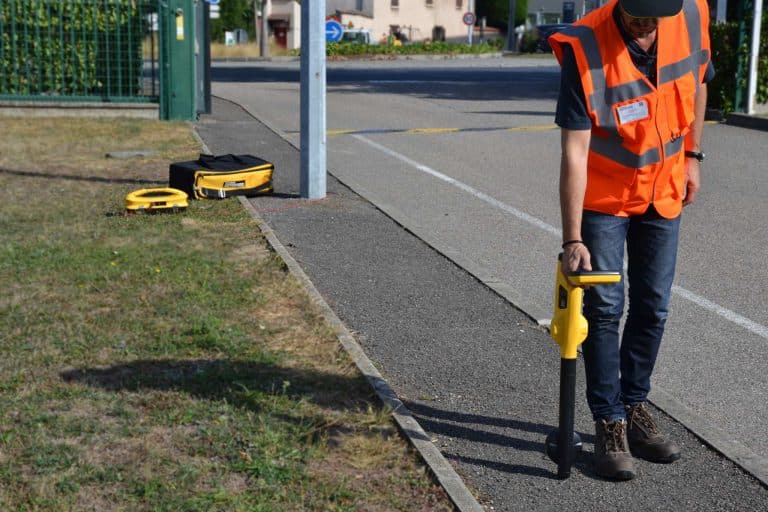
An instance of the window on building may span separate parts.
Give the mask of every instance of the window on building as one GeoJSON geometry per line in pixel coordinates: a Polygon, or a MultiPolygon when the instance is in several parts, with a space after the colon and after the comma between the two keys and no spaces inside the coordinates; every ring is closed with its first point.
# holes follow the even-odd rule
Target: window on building
{"type": "Polygon", "coordinates": [[[456,9],[459,10],[463,10],[463,0],[456,0],[456,9]]]}
{"type": "Polygon", "coordinates": [[[433,0],[425,0],[426,6],[429,7],[433,7],[433,0]]]}
{"type": "Polygon", "coordinates": [[[391,4],[391,9],[398,9],[399,7],[399,0],[390,0],[391,4]]]}

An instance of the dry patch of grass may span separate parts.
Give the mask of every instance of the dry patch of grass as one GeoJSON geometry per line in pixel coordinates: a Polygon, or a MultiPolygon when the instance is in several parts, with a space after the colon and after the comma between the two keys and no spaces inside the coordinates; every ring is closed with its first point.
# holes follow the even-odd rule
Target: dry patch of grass
{"type": "Polygon", "coordinates": [[[169,161],[194,159],[198,150],[187,124],[130,120],[46,119],[2,119],[0,123],[0,282],[4,291],[0,306],[0,510],[150,510],[154,511],[355,510],[451,510],[448,500],[421,467],[306,295],[266,246],[257,227],[236,201],[192,202],[185,214],[123,216],[123,197],[132,190],[166,182],[169,161]],[[105,158],[106,152],[136,149],[156,151],[154,156],[122,160],[105,158]]]}
{"type": "MultiPolygon", "coordinates": [[[[220,43],[213,42],[211,45],[211,57],[215,59],[231,59],[254,58],[261,57],[260,48],[258,43],[252,42],[230,46],[220,43]]],[[[289,51],[284,48],[271,43],[269,46],[269,56],[275,57],[288,55],[289,51]]]]}

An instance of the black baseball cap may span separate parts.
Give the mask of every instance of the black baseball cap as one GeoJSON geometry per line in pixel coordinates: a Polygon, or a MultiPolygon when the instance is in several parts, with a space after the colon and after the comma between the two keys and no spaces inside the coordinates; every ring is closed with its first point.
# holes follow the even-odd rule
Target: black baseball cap
{"type": "Polygon", "coordinates": [[[620,7],[630,16],[641,18],[653,18],[675,16],[682,10],[683,0],[619,0],[620,7]]]}

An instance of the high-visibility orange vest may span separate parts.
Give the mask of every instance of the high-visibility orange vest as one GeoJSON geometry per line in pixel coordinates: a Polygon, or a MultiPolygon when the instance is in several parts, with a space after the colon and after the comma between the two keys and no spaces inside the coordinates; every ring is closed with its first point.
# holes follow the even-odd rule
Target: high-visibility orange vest
{"type": "Polygon", "coordinates": [[[682,12],[675,16],[660,19],[657,31],[657,85],[652,84],[634,65],[612,14],[618,0],[593,11],[566,29],[551,36],[549,40],[558,61],[562,59],[562,43],[572,46],[584,91],[587,108],[592,124],[588,162],[587,188],[584,200],[585,209],[621,216],[628,216],[643,213],[651,203],[662,216],[673,219],[681,212],[684,194],[685,168],[684,143],[694,118],[694,99],[710,60],[709,25],[709,10],[706,0],[685,0],[682,12]]]}

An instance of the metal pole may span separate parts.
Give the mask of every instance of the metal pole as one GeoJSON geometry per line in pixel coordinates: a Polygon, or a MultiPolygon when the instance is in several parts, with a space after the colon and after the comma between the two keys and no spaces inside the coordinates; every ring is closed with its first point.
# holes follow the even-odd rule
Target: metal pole
{"type": "Polygon", "coordinates": [[[749,70],[747,108],[747,113],[751,115],[755,113],[755,105],[757,85],[757,64],[759,56],[759,52],[761,31],[762,5],[762,0],[755,0],[754,7],[754,14],[751,43],[750,66],[749,70]]]}
{"type": "MultiPolygon", "coordinates": [[[[737,59],[736,78],[735,83],[736,83],[734,99],[734,109],[740,112],[747,111],[743,107],[743,92],[742,83],[744,76],[744,71],[741,57],[737,59]]],[[[745,4],[748,0],[739,0],[737,6],[737,19],[739,20],[738,29],[739,33],[738,38],[737,48],[741,48],[745,41],[746,35],[746,25],[744,17],[746,7],[745,4]]]]}
{"type": "Polygon", "coordinates": [[[251,5],[253,10],[253,17],[254,41],[255,44],[259,44],[260,38],[260,34],[261,30],[259,16],[261,0],[253,0],[251,5]]]}
{"type": "Polygon", "coordinates": [[[195,61],[194,65],[195,71],[195,80],[196,84],[195,91],[195,108],[197,116],[206,113],[205,98],[205,59],[204,52],[205,42],[204,38],[205,34],[205,18],[207,2],[203,2],[195,0],[194,5],[194,24],[195,28],[194,37],[194,45],[195,61]]]}
{"type": "MultiPolygon", "coordinates": [[[[468,45],[472,46],[473,40],[473,32],[474,28],[473,25],[469,25],[468,28],[468,45]]],[[[474,15],[475,9],[474,4],[474,0],[468,0],[468,11],[473,13],[474,15]]]]}
{"type": "Polygon", "coordinates": [[[301,197],[312,199],[324,198],[326,194],[326,67],[325,14],[326,4],[325,0],[302,1],[301,10],[301,133],[300,139],[301,161],[301,181],[300,185],[301,197]]]}
{"type": "Polygon", "coordinates": [[[516,4],[515,0],[509,0],[508,32],[507,36],[507,51],[514,52],[517,50],[515,26],[515,18],[516,4]]]}
{"type": "Polygon", "coordinates": [[[210,4],[205,1],[204,8],[204,13],[203,55],[204,77],[203,93],[204,97],[204,113],[209,114],[212,112],[211,94],[211,34],[210,11],[210,4]]]}
{"type": "Polygon", "coordinates": [[[717,23],[725,23],[727,20],[727,0],[717,0],[716,11],[716,19],[717,23]]]}
{"type": "Polygon", "coordinates": [[[569,359],[561,358],[560,394],[558,440],[558,479],[564,479],[569,478],[574,459],[574,437],[575,395],[576,359],[569,359]]]}
{"type": "Polygon", "coordinates": [[[260,56],[264,58],[269,57],[268,42],[268,23],[267,14],[268,0],[261,0],[261,26],[259,43],[260,45],[260,56]]]}

